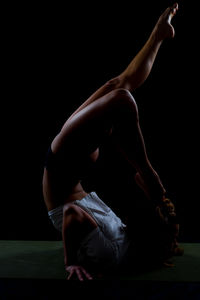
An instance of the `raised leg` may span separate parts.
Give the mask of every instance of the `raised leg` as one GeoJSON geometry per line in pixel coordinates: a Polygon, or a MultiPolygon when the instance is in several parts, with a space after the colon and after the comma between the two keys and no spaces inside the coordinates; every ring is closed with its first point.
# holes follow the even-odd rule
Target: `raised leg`
{"type": "Polygon", "coordinates": [[[137,88],[140,87],[147,78],[151,71],[158,52],[163,42],[166,38],[173,38],[175,34],[174,28],[171,24],[172,17],[175,15],[178,9],[178,4],[176,3],[171,7],[169,7],[162,13],[152,31],[148,39],[142,48],[139,52],[133,59],[124,71],[119,77],[120,81],[120,86],[125,88],[132,92],[137,88]]]}
{"type": "Polygon", "coordinates": [[[162,13],[154,27],[148,39],[144,45],[124,70],[123,72],[110,80],[103,85],[86,100],[72,115],[70,119],[78,112],[88,105],[97,100],[101,97],[115,89],[120,88],[124,88],[132,92],[137,88],[141,86],[148,77],[151,71],[161,45],[166,38],[173,38],[175,34],[175,30],[171,23],[172,18],[176,13],[178,9],[178,5],[176,2],[173,6],[169,7],[162,13]]]}

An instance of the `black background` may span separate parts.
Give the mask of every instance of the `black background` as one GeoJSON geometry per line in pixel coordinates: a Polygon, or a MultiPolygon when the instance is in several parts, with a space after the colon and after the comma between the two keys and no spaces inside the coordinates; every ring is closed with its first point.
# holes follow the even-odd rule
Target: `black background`
{"type": "MultiPolygon", "coordinates": [[[[1,109],[2,119],[1,134],[1,228],[0,239],[57,239],[57,234],[48,219],[42,195],[42,177],[44,157],[49,144],[68,116],[105,81],[119,74],[143,46],[159,16],[167,6],[172,5],[173,1],[141,1],[106,2],[78,3],[68,5],[32,3],[5,7],[2,42],[2,86],[1,109]]],[[[157,171],[170,195],[176,203],[181,223],[181,238],[185,241],[198,241],[200,224],[198,208],[199,204],[199,123],[199,111],[198,107],[199,91],[198,29],[195,16],[195,8],[184,1],[180,1],[177,16],[172,20],[176,31],[175,39],[163,42],[149,78],[133,95],[139,107],[140,120],[150,160],[157,171]]],[[[111,158],[109,168],[115,171],[110,184],[112,193],[121,197],[122,193],[119,189],[119,183],[129,185],[130,174],[118,166],[111,158]]],[[[103,175],[101,184],[107,188],[111,170],[104,174],[104,168],[99,167],[98,180],[103,175]]]]}

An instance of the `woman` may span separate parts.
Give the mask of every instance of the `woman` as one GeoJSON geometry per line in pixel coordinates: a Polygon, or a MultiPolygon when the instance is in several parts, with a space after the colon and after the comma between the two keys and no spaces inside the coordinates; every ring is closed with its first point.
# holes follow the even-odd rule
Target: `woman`
{"type": "MultiPolygon", "coordinates": [[[[167,38],[173,38],[175,33],[170,21],[179,8],[175,3],[172,7],[167,8],[158,20],[148,40],[140,51],[121,74],[107,82],[86,100],[67,120],[58,134],[53,140],[48,152],[43,177],[43,194],[48,213],[55,227],[62,232],[64,251],[65,268],[69,273],[68,280],[76,276],[79,280],[92,279],[91,272],[98,270],[104,271],[117,268],[126,255],[130,242],[127,232],[127,227],[116,215],[98,196],[95,191],[89,192],[85,191],[81,181],[85,174],[90,171],[90,167],[97,161],[101,145],[106,137],[112,137],[117,148],[123,156],[136,170],[135,181],[143,190],[148,198],[157,208],[162,208],[164,202],[166,191],[157,173],[152,166],[147,155],[143,138],[139,123],[138,110],[137,105],[131,93],[145,81],[150,72],[159,49],[163,41],[167,38]]],[[[130,203],[124,203],[128,211],[130,203]]],[[[174,214],[173,208],[170,215],[174,214]]],[[[159,209],[159,213],[164,212],[159,209]]]]}

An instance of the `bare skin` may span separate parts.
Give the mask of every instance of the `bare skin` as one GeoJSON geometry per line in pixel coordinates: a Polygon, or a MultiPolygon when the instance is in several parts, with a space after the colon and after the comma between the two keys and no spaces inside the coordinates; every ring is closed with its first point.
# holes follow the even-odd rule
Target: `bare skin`
{"type": "Polygon", "coordinates": [[[81,199],[87,195],[81,184],[81,174],[87,170],[89,170],[89,166],[97,161],[99,154],[99,148],[105,136],[112,134],[112,129],[117,124],[120,128],[116,142],[116,146],[125,159],[135,168],[137,172],[136,181],[150,200],[158,204],[163,198],[166,191],[157,173],[152,166],[147,155],[144,141],[140,127],[137,105],[131,93],[137,88],[142,85],[149,75],[162,42],[167,38],[173,38],[175,34],[174,28],[171,24],[171,20],[178,10],[178,5],[174,4],[173,6],[166,9],[158,20],[149,38],[140,51],[121,74],[107,82],[88,98],[67,120],[59,133],[52,142],[51,147],[53,153],[58,157],[65,154],[64,163],[68,167],[60,175],[59,171],[55,171],[44,169],[43,182],[43,190],[44,200],[48,210],[51,210],[59,205],[64,204],[63,215],[63,234],[64,253],[66,270],[70,273],[68,279],[76,277],[80,280],[89,279],[93,277],[81,266],[77,265],[73,254],[84,236],[94,229],[97,225],[93,218],[80,208],[72,204],[73,200],[81,199]],[[76,235],[76,242],[73,241],[76,235]]]}

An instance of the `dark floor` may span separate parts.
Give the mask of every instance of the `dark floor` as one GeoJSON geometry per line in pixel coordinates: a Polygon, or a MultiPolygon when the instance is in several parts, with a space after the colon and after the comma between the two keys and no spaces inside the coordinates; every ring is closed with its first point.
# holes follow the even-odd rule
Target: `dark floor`
{"type": "Polygon", "coordinates": [[[63,296],[70,297],[74,299],[104,299],[168,299],[172,297],[176,297],[176,299],[200,300],[200,267],[199,250],[200,244],[182,244],[185,250],[184,256],[172,259],[176,266],[170,268],[159,268],[152,270],[147,270],[144,272],[137,272],[127,276],[108,276],[107,278],[91,281],[86,281],[82,283],[77,281],[66,281],[63,265],[62,241],[0,241],[0,263],[1,267],[0,272],[0,299],[63,299],[63,296]]]}
{"type": "Polygon", "coordinates": [[[173,283],[159,282],[161,283],[153,282],[136,282],[128,281],[124,282],[120,281],[89,282],[82,284],[73,282],[50,280],[18,280],[14,279],[12,280],[0,280],[0,296],[2,300],[6,299],[40,299],[44,300],[53,299],[75,299],[136,299],[156,300],[154,299],[163,300],[175,299],[188,300],[200,300],[200,283],[173,283]]]}

